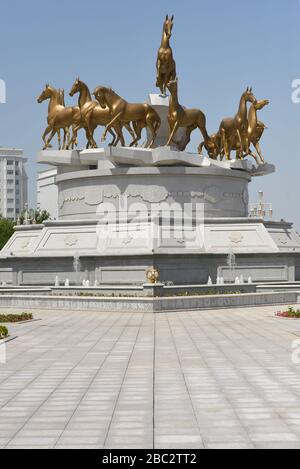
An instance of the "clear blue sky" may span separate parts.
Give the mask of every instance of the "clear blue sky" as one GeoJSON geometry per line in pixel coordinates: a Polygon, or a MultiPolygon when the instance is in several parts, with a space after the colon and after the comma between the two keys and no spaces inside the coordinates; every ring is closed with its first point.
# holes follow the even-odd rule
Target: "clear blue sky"
{"type": "MultiPolygon", "coordinates": [[[[291,102],[291,82],[300,76],[300,4],[298,0],[197,0],[150,1],[136,0],[119,1],[85,0],[2,0],[0,8],[0,56],[1,60],[0,77],[7,83],[7,104],[0,104],[0,145],[22,147],[29,158],[30,198],[32,205],[35,199],[37,165],[35,161],[37,151],[41,148],[41,136],[46,122],[47,104],[37,105],[36,99],[47,81],[57,87],[64,87],[68,92],[77,74],[92,88],[100,84],[111,86],[129,101],[144,101],[149,92],[155,92],[155,59],[161,36],[162,22],[166,13],[175,14],[172,43],[179,81],[180,102],[188,107],[200,107],[206,114],[209,134],[216,131],[222,118],[235,114],[241,93],[247,85],[252,85],[257,99],[269,98],[272,104],[261,112],[260,118],[269,126],[261,142],[265,158],[277,166],[276,174],[254,180],[251,185],[251,199],[255,200],[258,189],[264,189],[266,201],[273,202],[276,217],[294,221],[300,230],[299,190],[300,172],[300,104],[296,105],[291,102]]],[[[201,138],[195,130],[189,150],[195,149],[201,138]]],[[[68,97],[67,103],[77,102],[68,97]]]]}

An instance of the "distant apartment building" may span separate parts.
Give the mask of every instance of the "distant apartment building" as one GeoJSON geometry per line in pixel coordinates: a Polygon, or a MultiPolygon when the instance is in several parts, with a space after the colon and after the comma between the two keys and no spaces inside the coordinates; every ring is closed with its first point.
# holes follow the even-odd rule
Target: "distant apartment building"
{"type": "Polygon", "coordinates": [[[27,160],[23,155],[23,149],[8,148],[0,147],[0,214],[3,218],[7,218],[13,220],[17,219],[24,209],[28,201],[28,179],[25,167],[27,160]]]}
{"type": "Polygon", "coordinates": [[[57,168],[52,168],[38,172],[37,183],[37,207],[41,210],[47,210],[50,214],[50,218],[53,220],[58,218],[58,189],[55,183],[55,179],[57,174],[57,168]]]}

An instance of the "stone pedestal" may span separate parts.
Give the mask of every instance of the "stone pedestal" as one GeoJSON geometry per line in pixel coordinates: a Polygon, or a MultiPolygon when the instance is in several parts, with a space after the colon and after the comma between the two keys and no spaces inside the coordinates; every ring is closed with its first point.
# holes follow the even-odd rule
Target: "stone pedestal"
{"type": "MultiPolygon", "coordinates": [[[[44,151],[39,153],[38,162],[51,164],[57,168],[58,205],[59,221],[45,221],[42,225],[22,226],[16,227],[15,233],[0,253],[0,280],[18,284],[54,284],[57,274],[61,282],[68,278],[73,284],[77,277],[88,279],[91,285],[144,284],[146,269],[152,265],[160,271],[160,282],[192,285],[206,283],[210,275],[214,282],[219,275],[229,282],[232,272],[228,270],[227,257],[230,252],[236,253],[237,273],[247,279],[250,275],[253,281],[294,281],[300,273],[300,240],[291,223],[281,222],[268,222],[248,217],[248,185],[253,177],[274,172],[274,166],[266,164],[255,167],[251,160],[219,162],[187,152],[179,152],[167,147],[158,147],[153,149],[111,147],[104,149],[73,151],[44,151]],[[80,258],[81,276],[74,271],[73,258],[80,258]]],[[[151,293],[159,292],[160,286],[156,285],[151,293]]]]}

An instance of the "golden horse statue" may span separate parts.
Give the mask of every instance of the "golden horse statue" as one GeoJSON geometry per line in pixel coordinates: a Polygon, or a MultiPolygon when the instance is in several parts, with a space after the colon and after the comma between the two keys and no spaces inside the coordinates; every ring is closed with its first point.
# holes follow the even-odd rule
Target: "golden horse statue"
{"type": "MultiPolygon", "coordinates": [[[[258,120],[257,115],[257,111],[269,104],[269,100],[255,100],[250,106],[247,118],[248,123],[247,132],[246,130],[247,136],[248,148],[243,148],[237,134],[234,137],[231,142],[231,150],[236,151],[237,157],[239,159],[249,155],[253,157],[258,165],[260,161],[263,164],[265,161],[260,149],[259,142],[266,127],[264,123],[258,120]],[[250,143],[255,147],[257,154],[253,153],[250,148],[250,143]]],[[[210,136],[210,147],[208,147],[204,141],[198,146],[198,153],[202,154],[203,147],[205,147],[210,158],[216,159],[220,156],[221,161],[226,154],[222,145],[222,135],[218,132],[210,136]]]]}
{"type": "Polygon", "coordinates": [[[186,128],[186,139],[184,147],[180,148],[180,150],[184,150],[190,138],[190,135],[193,130],[197,128],[201,131],[204,141],[210,144],[210,140],[206,128],[206,118],[203,112],[199,109],[187,109],[183,107],[179,104],[178,97],[178,79],[171,81],[167,84],[167,86],[170,92],[169,112],[168,116],[169,130],[169,137],[166,145],[169,146],[173,140],[177,130],[181,127],[186,128]]]}
{"type": "Polygon", "coordinates": [[[248,130],[249,140],[255,148],[260,159],[263,164],[265,161],[260,148],[259,142],[262,136],[264,131],[266,128],[265,124],[257,119],[257,111],[262,109],[269,104],[269,100],[266,99],[257,101],[250,106],[248,117],[248,130]]]}
{"type": "Polygon", "coordinates": [[[173,56],[172,50],[169,43],[172,33],[174,15],[169,19],[167,14],[163,26],[163,30],[161,43],[160,47],[158,51],[156,65],[157,74],[156,81],[156,86],[160,88],[162,94],[165,95],[168,82],[176,79],[176,65],[173,56]]]}
{"type": "Polygon", "coordinates": [[[136,135],[131,143],[131,146],[136,144],[139,140],[141,136],[141,130],[146,127],[150,130],[152,137],[148,147],[152,147],[162,120],[152,106],[146,103],[129,103],[119,96],[115,91],[110,88],[98,86],[93,93],[102,108],[108,107],[110,111],[112,119],[107,125],[102,137],[102,141],[106,140],[106,135],[113,125],[116,130],[122,146],[125,146],[125,142],[122,131],[122,126],[133,122],[136,135]]]}
{"type": "Polygon", "coordinates": [[[205,141],[202,141],[198,147],[198,152],[201,156],[203,153],[203,147],[205,148],[208,154],[209,158],[217,160],[218,156],[222,155],[222,141],[221,136],[219,132],[218,132],[209,136],[209,140],[205,141]]]}
{"type": "Polygon", "coordinates": [[[266,127],[262,122],[258,121],[257,115],[257,111],[262,109],[269,104],[269,100],[263,99],[265,100],[257,100],[252,103],[249,109],[248,116],[248,126],[246,132],[246,140],[244,137],[244,147],[236,136],[232,143],[232,147],[231,148],[237,152],[237,158],[243,158],[247,156],[252,156],[255,160],[257,164],[266,162],[265,161],[262,154],[260,149],[259,142],[266,127]],[[253,153],[250,147],[251,143],[255,147],[257,154],[253,153]]]}
{"type": "MultiPolygon", "coordinates": [[[[226,157],[229,161],[231,159],[230,154],[234,148],[236,137],[240,143],[242,149],[246,151],[249,147],[248,137],[247,132],[248,125],[247,110],[247,102],[255,103],[256,99],[252,92],[252,88],[247,87],[246,91],[242,95],[240,99],[238,111],[234,118],[224,118],[221,122],[219,130],[222,140],[222,146],[226,157]]],[[[242,156],[239,152],[240,159],[242,156]]]]}
{"type": "MultiPolygon", "coordinates": [[[[61,149],[60,134],[60,129],[63,129],[67,136],[67,143],[64,141],[64,149],[69,148],[70,142],[70,127],[80,125],[81,119],[80,111],[78,107],[66,107],[62,104],[62,93],[48,84],[46,84],[45,88],[37,99],[38,103],[41,103],[46,100],[49,100],[47,121],[48,125],[45,130],[42,137],[44,144],[43,151],[52,145],[49,143],[57,132],[59,144],[59,149],[61,149]],[[49,133],[51,133],[47,140],[46,138],[49,133]]],[[[74,134],[71,141],[74,142],[74,134]]]]}
{"type": "MultiPolygon", "coordinates": [[[[112,118],[109,107],[105,106],[101,107],[97,101],[92,100],[90,92],[86,84],[78,78],[77,78],[74,83],[69,94],[72,96],[77,93],[79,93],[78,104],[86,131],[87,143],[87,147],[98,148],[93,136],[97,126],[102,126],[106,127],[110,122],[112,118]]],[[[113,139],[109,145],[116,145],[119,140],[113,130],[109,128],[108,132],[112,135],[113,139]]],[[[135,135],[130,126],[126,124],[127,129],[134,139],[135,135]]]]}

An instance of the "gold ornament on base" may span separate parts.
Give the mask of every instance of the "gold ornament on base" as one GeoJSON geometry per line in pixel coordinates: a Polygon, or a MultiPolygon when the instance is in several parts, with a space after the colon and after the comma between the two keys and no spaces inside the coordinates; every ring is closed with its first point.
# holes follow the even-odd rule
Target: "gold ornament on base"
{"type": "Polygon", "coordinates": [[[159,270],[155,268],[152,266],[153,267],[149,267],[146,271],[146,277],[149,282],[149,283],[156,284],[159,279],[160,275],[159,270]]]}

